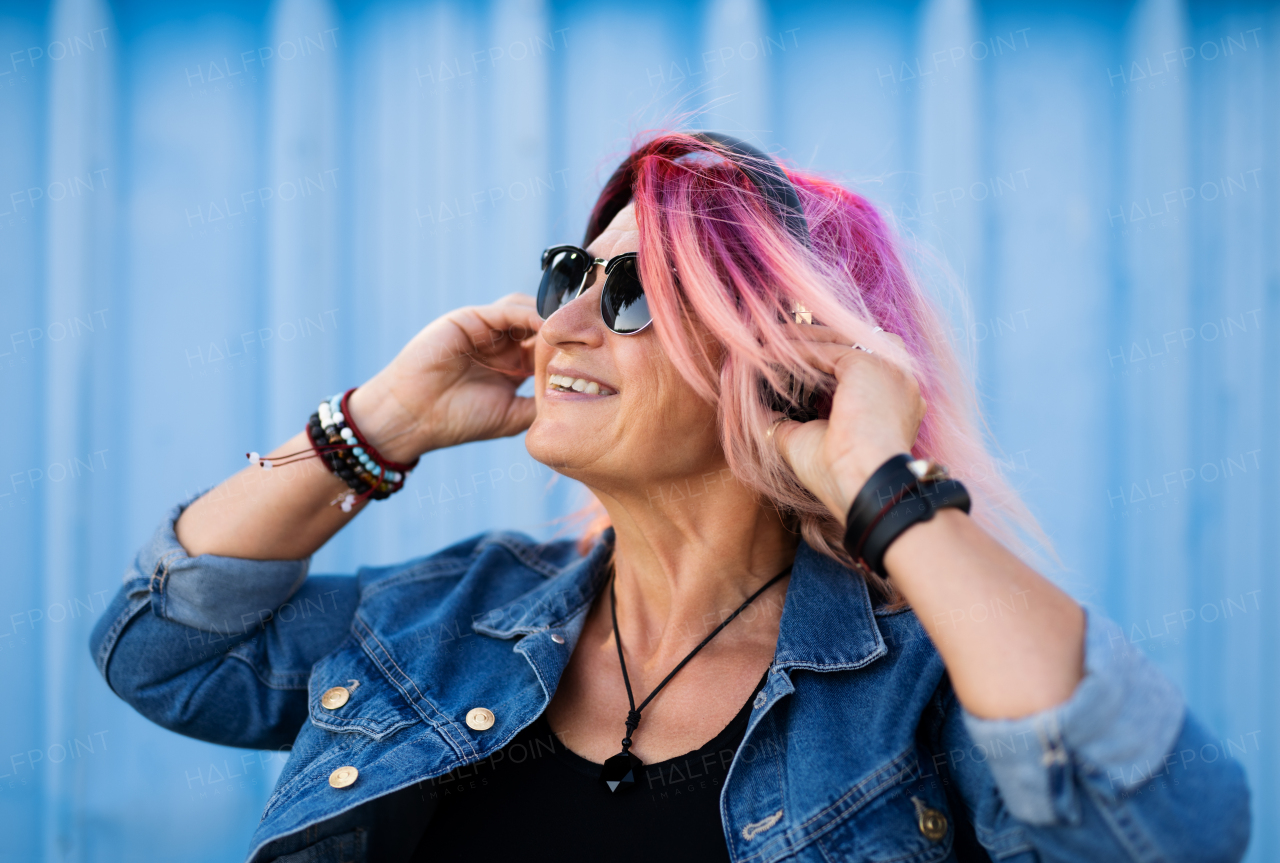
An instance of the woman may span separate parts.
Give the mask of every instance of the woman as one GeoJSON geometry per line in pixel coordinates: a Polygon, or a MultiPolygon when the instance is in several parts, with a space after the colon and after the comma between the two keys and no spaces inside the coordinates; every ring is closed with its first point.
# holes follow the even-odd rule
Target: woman
{"type": "Polygon", "coordinates": [[[293,750],[253,840],[251,861],[488,859],[979,860],[1239,860],[1249,836],[1248,794],[1238,765],[1194,759],[1207,737],[1174,689],[1109,622],[1079,606],[1007,549],[1018,525],[1036,530],[983,453],[971,399],[938,323],[875,209],[848,190],[777,165],[731,137],[667,133],[640,142],[606,186],[588,224],[585,246],[548,249],[540,293],[458,310],[424,328],[375,378],[318,408],[304,431],[263,462],[302,461],[267,472],[254,465],[169,517],[145,549],[92,637],[96,662],[115,692],[161,726],[220,744],[293,750]],[[506,532],[471,539],[428,557],[346,578],[307,575],[307,559],[373,498],[395,492],[420,453],[524,431],[531,455],[594,492],[599,516],[579,542],[538,543],[506,532]],[[526,376],[536,381],[532,399],[515,395],[526,376]]]}

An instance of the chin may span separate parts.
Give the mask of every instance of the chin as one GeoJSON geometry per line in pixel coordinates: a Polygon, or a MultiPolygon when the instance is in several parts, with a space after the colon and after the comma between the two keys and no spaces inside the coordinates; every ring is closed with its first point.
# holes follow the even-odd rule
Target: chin
{"type": "Polygon", "coordinates": [[[600,439],[600,435],[567,417],[551,417],[541,409],[525,436],[526,448],[532,458],[562,474],[573,475],[575,468],[584,466],[584,462],[592,460],[588,452],[600,439]]]}
{"type": "Polygon", "coordinates": [[[533,458],[541,463],[550,465],[550,457],[552,450],[546,445],[550,438],[547,422],[539,414],[526,432],[524,440],[526,449],[533,458]]]}

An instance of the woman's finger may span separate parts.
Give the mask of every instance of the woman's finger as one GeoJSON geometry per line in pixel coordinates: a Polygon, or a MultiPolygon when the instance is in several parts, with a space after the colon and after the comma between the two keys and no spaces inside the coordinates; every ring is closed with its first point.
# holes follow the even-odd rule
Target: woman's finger
{"type": "Polygon", "coordinates": [[[766,438],[770,439],[784,459],[789,462],[786,440],[793,428],[803,424],[790,419],[780,412],[775,412],[775,418],[773,423],[766,432],[766,438]]]}
{"type": "MultiPolygon", "coordinates": [[[[850,339],[849,335],[825,325],[817,324],[786,324],[790,337],[796,340],[820,342],[832,342],[848,344],[850,339]]],[[[901,337],[880,328],[871,328],[863,340],[867,342],[874,342],[883,336],[895,340],[899,346],[904,346],[901,337]]]]}
{"type": "Polygon", "coordinates": [[[514,341],[519,341],[540,330],[542,322],[532,302],[526,303],[514,301],[504,301],[487,306],[476,307],[474,310],[478,318],[493,329],[509,331],[509,335],[514,341]]]}
{"type": "Polygon", "coordinates": [[[461,309],[453,320],[470,343],[471,350],[480,353],[494,353],[525,340],[539,331],[542,322],[534,309],[520,304],[511,303],[461,309]]]}
{"type": "Polygon", "coordinates": [[[794,345],[803,360],[819,371],[834,376],[838,376],[837,367],[842,363],[854,362],[873,356],[863,351],[856,350],[846,343],[827,342],[795,341],[794,345]],[[862,356],[850,359],[850,353],[862,356]]]}
{"type": "Polygon", "coordinates": [[[536,418],[536,400],[531,397],[517,396],[512,398],[507,410],[499,436],[505,437],[515,435],[528,429],[536,418]]]}
{"type": "MultiPolygon", "coordinates": [[[[885,331],[881,328],[876,328],[873,332],[854,340],[875,353],[879,353],[901,364],[911,365],[911,361],[903,339],[899,335],[885,331]]],[[[851,336],[824,325],[787,324],[792,343],[834,344],[850,346],[851,336]]]]}
{"type": "Polygon", "coordinates": [[[531,295],[520,292],[514,292],[497,300],[494,304],[510,303],[532,307],[536,307],[536,299],[531,295]]]}
{"type": "Polygon", "coordinates": [[[774,420],[765,433],[766,438],[776,449],[784,462],[791,466],[789,450],[786,444],[786,440],[792,428],[802,424],[790,419],[784,414],[780,412],[774,412],[774,420]]]}
{"type": "Polygon", "coordinates": [[[790,337],[795,341],[833,342],[848,341],[848,337],[833,328],[819,324],[787,324],[787,329],[790,337]]]}

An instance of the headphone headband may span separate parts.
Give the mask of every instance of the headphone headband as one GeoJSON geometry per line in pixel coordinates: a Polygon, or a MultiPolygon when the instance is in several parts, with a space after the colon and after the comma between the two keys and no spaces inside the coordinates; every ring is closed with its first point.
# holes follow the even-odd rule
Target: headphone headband
{"type": "MultiPolygon", "coordinates": [[[[806,248],[811,248],[810,232],[796,189],[779,165],[771,158],[751,145],[730,136],[713,132],[693,132],[687,134],[707,146],[707,151],[720,156],[741,170],[765,199],[769,207],[789,233],[806,248]]],[[[616,170],[605,186],[588,222],[583,245],[588,246],[613,218],[632,198],[636,154],[632,153],[616,170]]],[[[658,152],[670,158],[701,151],[696,149],[685,150],[686,145],[672,141],[658,152]]]]}
{"type": "Polygon", "coordinates": [[[776,161],[751,145],[734,137],[714,132],[694,132],[691,136],[726,150],[736,157],[730,160],[745,173],[757,189],[766,199],[770,207],[788,231],[806,248],[811,248],[811,237],[799,198],[794,186],[776,161]]]}

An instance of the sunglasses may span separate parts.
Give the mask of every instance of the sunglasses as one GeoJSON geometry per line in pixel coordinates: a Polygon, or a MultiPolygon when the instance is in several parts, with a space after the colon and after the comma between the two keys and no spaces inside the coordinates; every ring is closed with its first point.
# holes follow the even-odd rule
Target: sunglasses
{"type": "Polygon", "coordinates": [[[570,245],[559,245],[547,249],[542,255],[542,276],[537,295],[537,311],[544,321],[564,305],[581,295],[586,287],[588,277],[596,265],[603,265],[605,274],[600,303],[601,318],[611,332],[621,335],[634,335],[649,325],[652,319],[639,276],[637,254],[631,251],[608,260],[593,257],[582,248],[570,245]]]}

